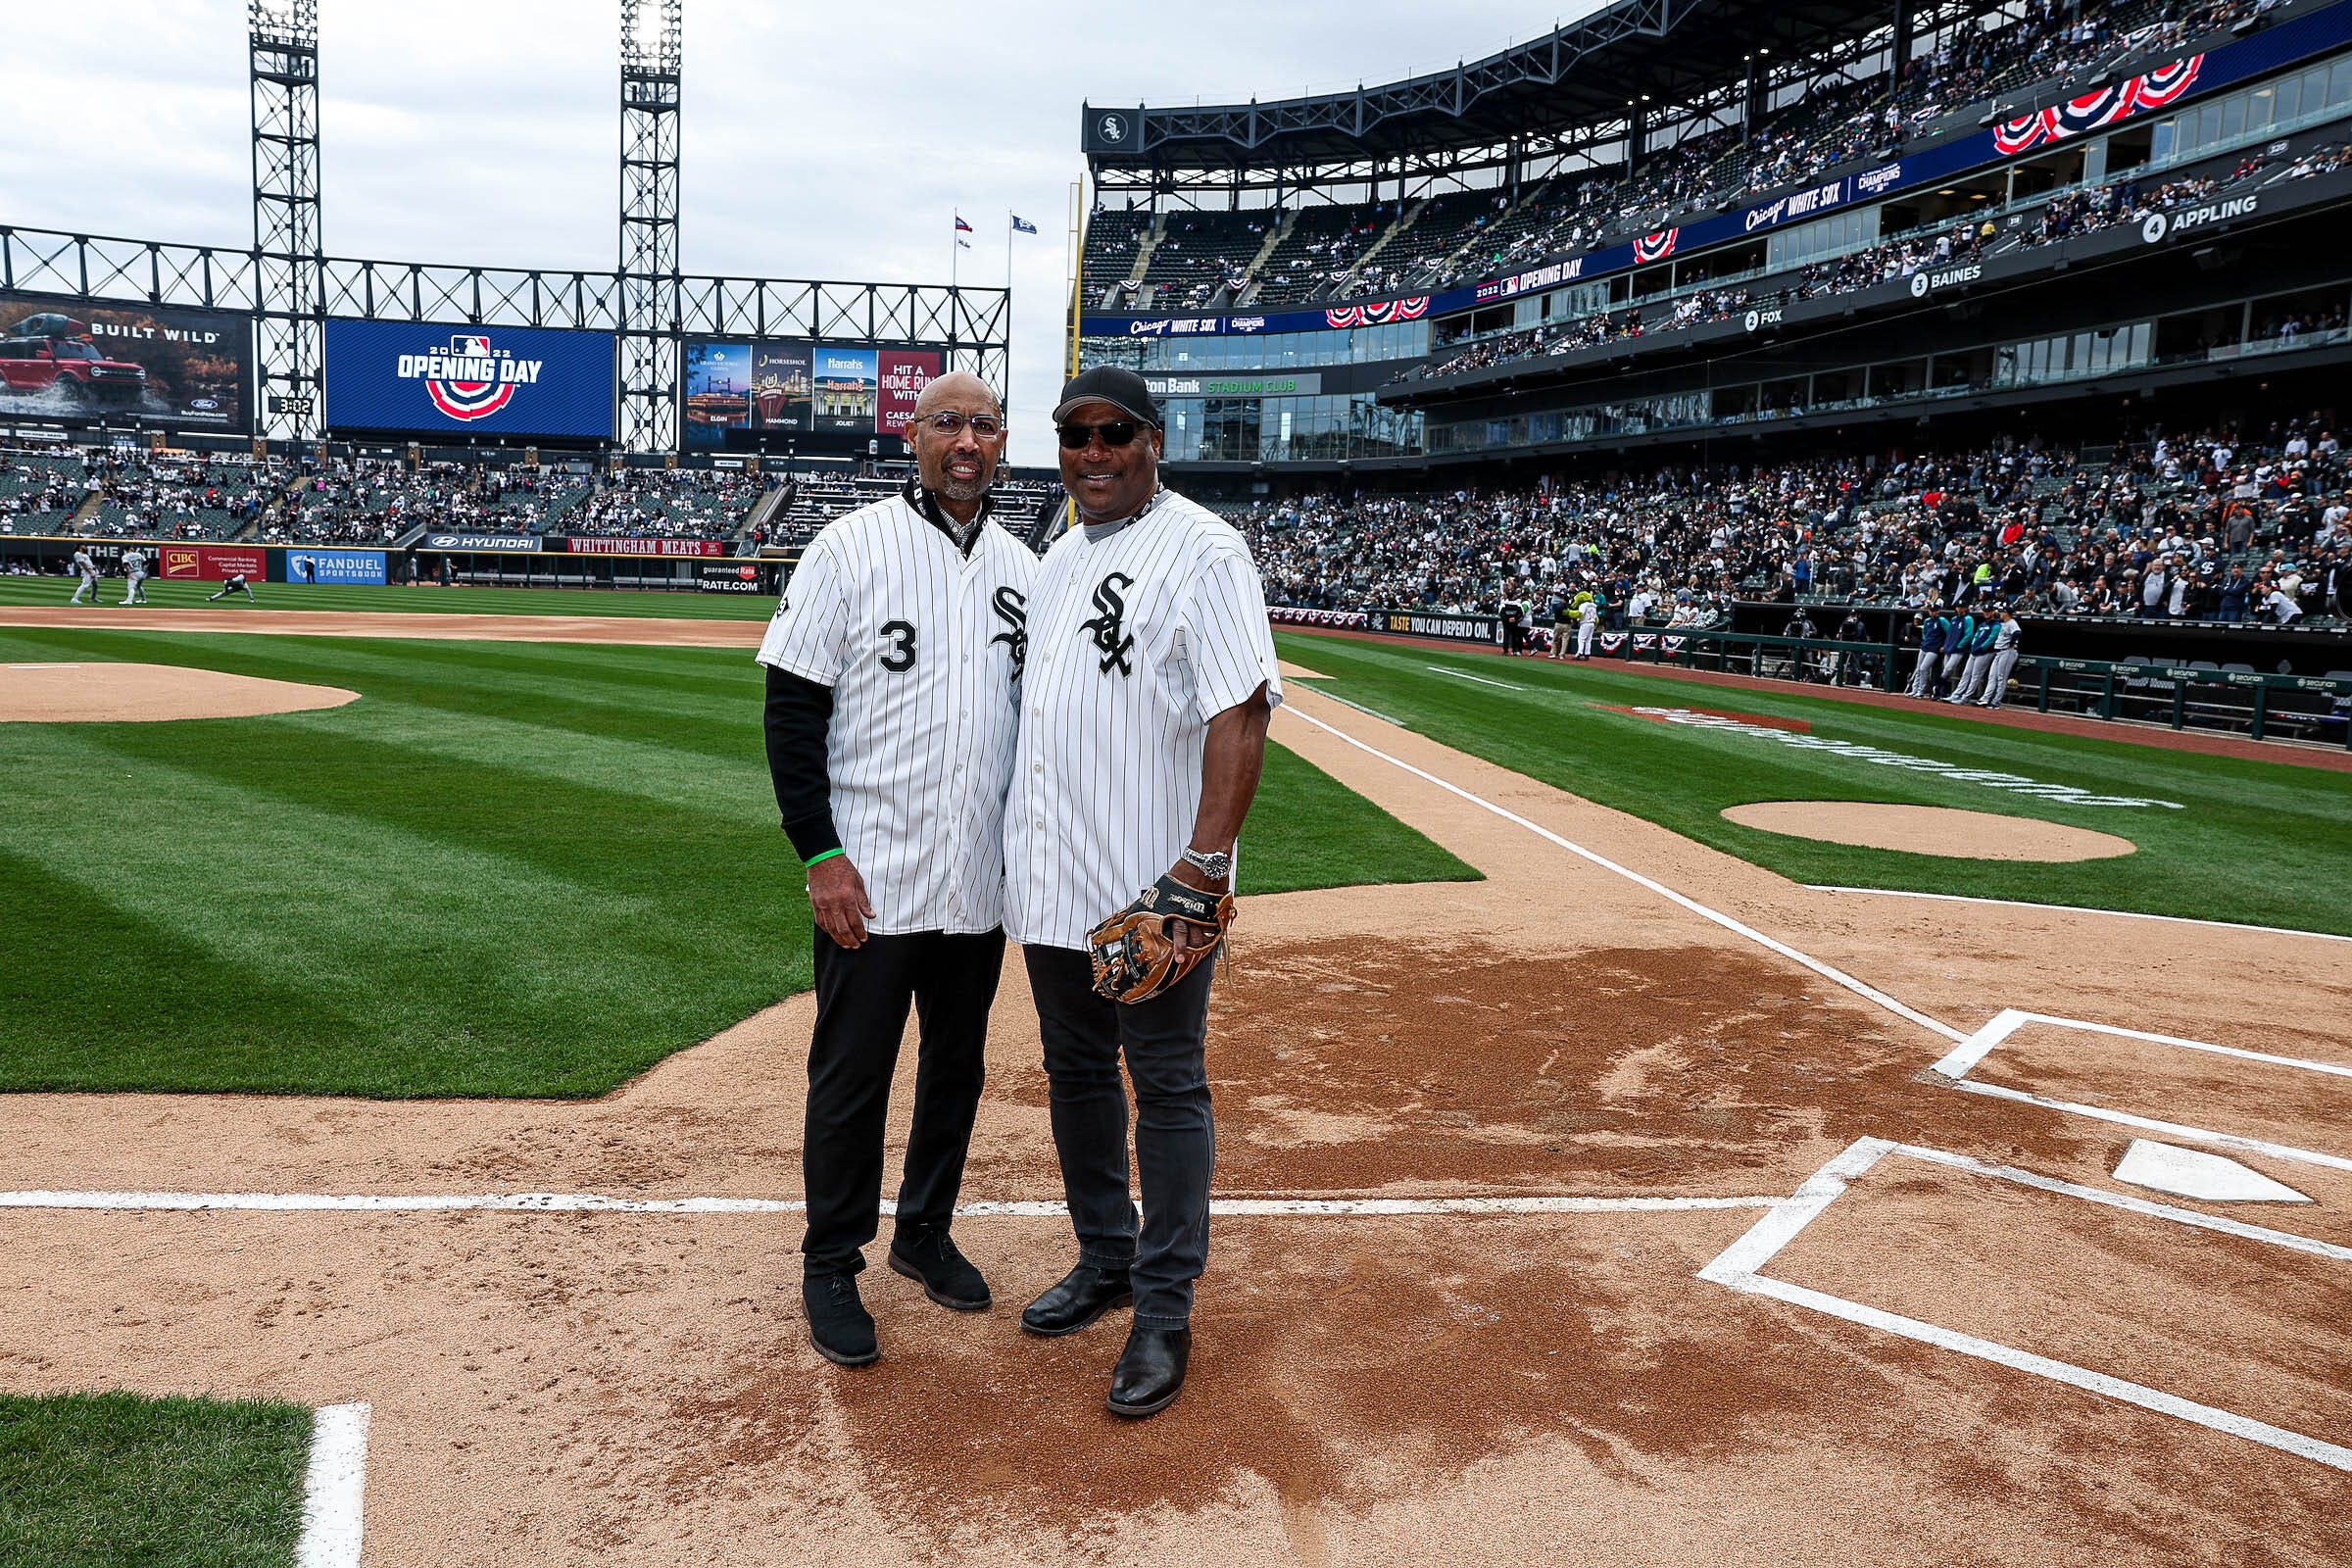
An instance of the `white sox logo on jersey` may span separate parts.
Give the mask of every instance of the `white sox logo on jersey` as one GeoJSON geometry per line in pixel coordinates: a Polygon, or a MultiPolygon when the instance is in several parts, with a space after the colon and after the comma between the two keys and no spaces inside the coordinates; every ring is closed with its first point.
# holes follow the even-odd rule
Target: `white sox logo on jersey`
{"type": "Polygon", "coordinates": [[[1134,587],[1134,579],[1126,574],[1114,571],[1106,575],[1094,592],[1091,601],[1100,614],[1081,623],[1081,628],[1092,633],[1094,646],[1103,655],[1099,670],[1107,674],[1114,666],[1123,677],[1132,676],[1132,665],[1129,658],[1134,642],[1133,636],[1125,633],[1123,624],[1126,606],[1120,590],[1134,587]]]}
{"type": "Polygon", "coordinates": [[[989,644],[1006,643],[1014,675],[1018,676],[1024,670],[1027,642],[1025,601],[1019,592],[1007,584],[999,586],[993,595],[992,608],[996,615],[1005,623],[1007,629],[991,638],[989,644]]]}

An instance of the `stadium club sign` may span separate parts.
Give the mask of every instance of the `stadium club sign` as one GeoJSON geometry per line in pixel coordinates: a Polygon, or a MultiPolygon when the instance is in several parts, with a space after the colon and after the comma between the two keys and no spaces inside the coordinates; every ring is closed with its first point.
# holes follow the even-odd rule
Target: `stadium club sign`
{"type": "Polygon", "coordinates": [[[1213,398],[1312,395],[1320,393],[1322,376],[1318,371],[1254,375],[1168,375],[1147,374],[1146,381],[1154,398],[1197,396],[1213,398]]]}
{"type": "MultiPolygon", "coordinates": [[[[1959,174],[2199,98],[2296,61],[2352,42],[2352,7],[2331,4],[2208,52],[2182,57],[2069,100],[1851,174],[1672,229],[1430,297],[1410,318],[1437,317],[1634,268],[1919,187],[1942,183],[1959,174]]],[[[1230,331],[1216,316],[1177,322],[1163,317],[1087,316],[1083,330],[1092,335],[1190,335],[1230,331]]],[[[1256,317],[1257,330],[1301,331],[1338,327],[1350,307],[1256,317]]]]}

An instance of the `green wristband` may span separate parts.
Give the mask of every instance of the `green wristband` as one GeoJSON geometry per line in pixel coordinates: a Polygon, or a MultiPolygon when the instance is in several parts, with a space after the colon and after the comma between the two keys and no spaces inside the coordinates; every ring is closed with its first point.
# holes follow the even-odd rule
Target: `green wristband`
{"type": "Polygon", "coordinates": [[[805,868],[811,868],[818,863],[846,853],[844,848],[837,847],[824,852],[805,861],[805,868]]]}

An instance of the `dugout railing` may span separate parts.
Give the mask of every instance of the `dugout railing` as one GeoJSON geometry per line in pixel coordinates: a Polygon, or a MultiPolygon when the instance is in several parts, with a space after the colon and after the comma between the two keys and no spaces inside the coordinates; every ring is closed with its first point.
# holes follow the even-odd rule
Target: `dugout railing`
{"type": "MultiPolygon", "coordinates": [[[[2255,739],[2290,739],[2352,746],[2352,673],[2307,676],[2225,670],[2194,665],[2026,656],[2020,657],[2004,700],[2011,708],[2121,721],[2241,732],[2255,739]]],[[[1901,692],[1913,674],[1917,652],[1885,644],[1702,630],[1615,632],[1604,639],[1603,653],[1637,662],[1789,681],[1901,692]]]]}

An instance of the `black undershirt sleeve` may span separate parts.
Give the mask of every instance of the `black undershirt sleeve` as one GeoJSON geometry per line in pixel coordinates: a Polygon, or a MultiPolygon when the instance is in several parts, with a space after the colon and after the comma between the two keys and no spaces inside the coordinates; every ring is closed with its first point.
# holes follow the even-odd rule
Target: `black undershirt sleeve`
{"type": "Polygon", "coordinates": [[[842,846],[831,812],[827,756],[827,732],[833,706],[832,688],[768,665],[764,712],[765,745],[782,827],[804,861],[842,846]]]}

